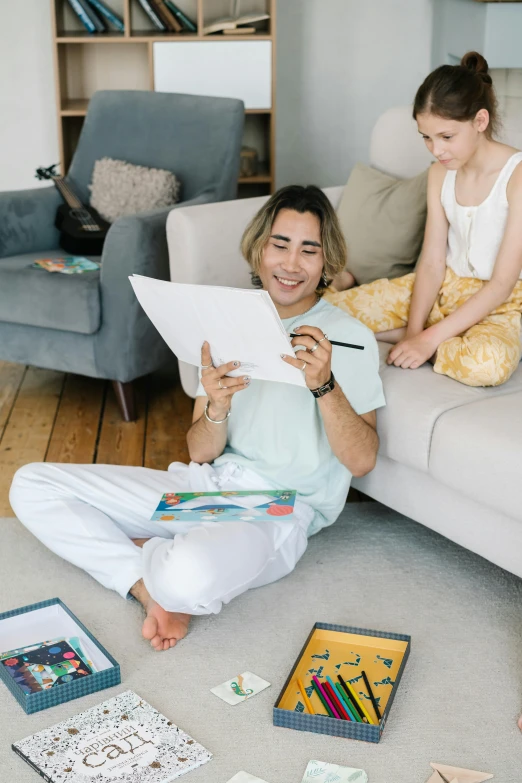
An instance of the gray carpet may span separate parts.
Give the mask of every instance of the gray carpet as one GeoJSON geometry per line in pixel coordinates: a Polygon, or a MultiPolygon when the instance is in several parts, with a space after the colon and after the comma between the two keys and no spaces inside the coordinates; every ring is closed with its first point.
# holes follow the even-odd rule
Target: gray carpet
{"type": "Polygon", "coordinates": [[[192,783],[224,783],[242,768],[272,783],[300,783],[307,761],[312,758],[366,769],[371,783],[426,783],[430,760],[492,772],[496,783],[521,783],[522,738],[515,724],[522,697],[522,581],[377,503],[350,504],[337,524],[314,538],[294,573],[280,582],[236,598],[219,616],[195,619],[190,635],[175,650],[155,654],[139,636],[141,609],[108,592],[84,574],[50,554],[14,520],[2,520],[0,564],[0,611],[59,595],[121,663],[123,685],[27,717],[4,686],[0,682],[0,783],[35,783],[38,778],[11,750],[9,744],[131,687],[214,753],[214,760],[185,778],[192,783]],[[272,727],[272,706],[302,644],[316,620],[412,634],[412,652],[381,743],[377,745],[272,727]],[[211,694],[208,689],[247,669],[270,681],[273,686],[244,704],[230,707],[211,694]]]}

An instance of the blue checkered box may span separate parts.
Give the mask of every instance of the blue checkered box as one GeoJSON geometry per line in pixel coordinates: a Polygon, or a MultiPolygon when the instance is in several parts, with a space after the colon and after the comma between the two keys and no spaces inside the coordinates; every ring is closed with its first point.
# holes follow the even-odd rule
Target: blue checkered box
{"type": "Polygon", "coordinates": [[[85,677],[34,693],[26,693],[18,683],[12,678],[3,665],[0,665],[0,677],[27,714],[33,713],[86,695],[119,684],[121,680],[120,667],[118,663],[58,597],[0,614],[0,652],[12,650],[47,640],[78,636],[83,648],[98,670],[85,677]]]}
{"type": "Polygon", "coordinates": [[[273,725],[304,731],[378,743],[384,730],[410,652],[411,636],[324,623],[316,623],[308,637],[286,681],[273,709],[273,725]],[[328,677],[337,684],[339,673],[354,691],[362,706],[374,723],[338,719],[329,716],[312,686],[312,676],[317,677],[321,685],[328,677]],[[366,673],[382,716],[379,722],[364,682],[362,671],[366,673]],[[298,678],[304,687],[315,714],[309,713],[297,682],[298,678]]]}

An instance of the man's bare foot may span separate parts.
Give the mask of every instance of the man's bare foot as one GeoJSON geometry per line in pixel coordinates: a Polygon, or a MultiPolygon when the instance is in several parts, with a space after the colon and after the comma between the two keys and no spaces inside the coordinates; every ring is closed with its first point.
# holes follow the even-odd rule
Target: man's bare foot
{"type": "Polygon", "coordinates": [[[158,651],[166,650],[172,647],[180,640],[186,636],[191,615],[166,611],[156,602],[152,599],[145,586],[143,580],[139,580],[130,590],[131,594],[140,602],[145,609],[147,615],[143,623],[142,630],[143,638],[149,640],[152,647],[158,651]]]}

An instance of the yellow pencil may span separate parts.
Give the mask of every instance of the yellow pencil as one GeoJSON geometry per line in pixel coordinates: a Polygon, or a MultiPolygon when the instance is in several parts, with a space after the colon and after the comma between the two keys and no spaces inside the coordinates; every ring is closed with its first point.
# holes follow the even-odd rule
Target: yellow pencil
{"type": "Polygon", "coordinates": [[[309,713],[313,715],[316,714],[307,695],[304,687],[300,679],[297,679],[297,684],[302,695],[306,707],[309,713]]]}
{"type": "Polygon", "coordinates": [[[343,686],[349,693],[356,703],[361,709],[366,718],[370,724],[375,725],[376,721],[372,718],[362,702],[357,695],[352,687],[347,683],[343,679],[339,674],[338,676],[340,681],[343,686]]]}

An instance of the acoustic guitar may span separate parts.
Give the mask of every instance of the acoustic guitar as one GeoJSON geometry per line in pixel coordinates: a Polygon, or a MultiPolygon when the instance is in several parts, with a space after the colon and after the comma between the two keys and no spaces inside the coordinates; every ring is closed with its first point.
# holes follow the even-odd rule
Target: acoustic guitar
{"type": "Polygon", "coordinates": [[[86,207],[75,194],[62,176],[56,175],[56,164],[47,168],[37,168],[36,177],[40,180],[52,180],[63,198],[65,203],[58,208],[55,220],[55,226],[60,232],[60,246],[66,251],[75,255],[101,255],[105,238],[110,227],[109,223],[101,218],[97,212],[90,207],[86,207]]]}

